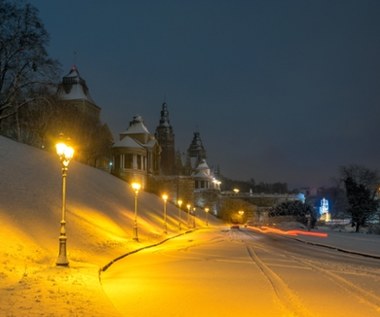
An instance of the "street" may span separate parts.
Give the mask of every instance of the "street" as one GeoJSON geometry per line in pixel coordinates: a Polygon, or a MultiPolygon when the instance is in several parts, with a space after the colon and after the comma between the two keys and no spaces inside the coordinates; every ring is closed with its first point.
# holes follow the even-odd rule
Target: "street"
{"type": "Polygon", "coordinates": [[[380,316],[380,260],[363,257],[305,244],[288,237],[261,234],[244,229],[237,230],[224,227],[202,230],[180,236],[159,246],[144,250],[129,256],[113,264],[101,277],[104,291],[122,316],[296,316],[364,316],[368,317],[380,316]]]}

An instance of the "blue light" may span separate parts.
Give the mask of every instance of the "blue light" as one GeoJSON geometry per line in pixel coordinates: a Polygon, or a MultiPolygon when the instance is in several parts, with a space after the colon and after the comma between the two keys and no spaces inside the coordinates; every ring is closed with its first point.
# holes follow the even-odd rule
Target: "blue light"
{"type": "Polygon", "coordinates": [[[322,198],[320,202],[319,212],[321,216],[325,214],[329,213],[329,203],[327,199],[323,198],[322,198]]]}

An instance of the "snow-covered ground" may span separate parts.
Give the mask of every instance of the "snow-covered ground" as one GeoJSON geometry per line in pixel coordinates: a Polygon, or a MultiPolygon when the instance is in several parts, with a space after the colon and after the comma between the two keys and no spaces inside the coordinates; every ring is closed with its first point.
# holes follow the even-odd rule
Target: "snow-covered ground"
{"type": "Polygon", "coordinates": [[[261,227],[247,226],[256,232],[270,232],[276,234],[278,234],[310,244],[322,246],[327,248],[336,249],[343,252],[361,255],[380,259],[380,235],[370,234],[363,232],[357,233],[349,226],[342,228],[338,231],[332,230],[331,227],[325,226],[314,229],[309,232],[306,230],[305,226],[295,223],[287,222],[288,223],[278,224],[273,227],[261,227]]]}
{"type": "MultiPolygon", "coordinates": [[[[324,231],[329,235],[325,238],[321,238],[309,236],[299,235],[297,239],[318,245],[322,245],[326,247],[338,249],[343,252],[356,253],[373,257],[380,259],[380,236],[378,235],[350,232],[344,232],[324,231]]],[[[323,232],[322,230],[319,232],[323,232]]]]}
{"type": "MultiPolygon", "coordinates": [[[[119,256],[144,246],[153,244],[178,234],[178,209],[173,204],[168,204],[168,236],[163,234],[163,203],[161,199],[151,194],[140,192],[138,199],[140,243],[133,240],[134,194],[126,183],[104,172],[72,161],[69,167],[67,182],[67,244],[70,267],[56,267],[55,262],[57,258],[61,211],[61,178],[60,163],[56,155],[0,137],[0,242],[0,316],[120,316],[104,293],[99,280],[99,269],[119,256]]],[[[363,235],[331,233],[327,238],[291,237],[313,240],[343,247],[380,255],[380,237],[371,235],[363,235]]],[[[209,217],[211,225],[221,225],[216,219],[209,217]]],[[[203,220],[198,220],[198,226],[204,225],[203,220]]],[[[182,219],[186,219],[186,213],[182,212],[182,219]]]]}
{"type": "MultiPolygon", "coordinates": [[[[138,197],[139,242],[133,241],[134,193],[125,182],[102,171],[81,164],[74,161],[70,163],[67,180],[67,208],[66,223],[68,256],[70,263],[70,268],[54,266],[57,259],[61,214],[61,169],[58,157],[54,154],[0,137],[0,242],[0,316],[114,316],[118,315],[104,294],[99,282],[99,269],[115,258],[130,251],[162,240],[168,237],[163,234],[163,201],[154,195],[142,191],[138,197]]],[[[168,202],[168,236],[178,235],[178,209],[168,202]]],[[[182,219],[186,219],[186,213],[182,212],[182,219]]],[[[209,217],[210,224],[217,221],[209,217]]],[[[204,221],[198,220],[198,225],[202,225],[204,221]]]]}
{"type": "Polygon", "coordinates": [[[292,236],[257,233],[250,228],[232,229],[215,227],[208,230],[200,230],[167,242],[163,245],[132,254],[112,265],[106,272],[102,273],[102,285],[113,303],[124,316],[180,316],[184,317],[203,316],[217,316],[221,317],[240,316],[283,317],[310,317],[331,316],[338,317],[379,317],[380,307],[380,277],[379,260],[300,243],[292,236]]]}

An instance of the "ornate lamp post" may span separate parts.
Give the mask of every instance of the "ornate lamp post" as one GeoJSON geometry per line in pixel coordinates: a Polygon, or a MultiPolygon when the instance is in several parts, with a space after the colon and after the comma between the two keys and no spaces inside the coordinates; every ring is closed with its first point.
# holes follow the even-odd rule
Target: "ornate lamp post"
{"type": "Polygon", "coordinates": [[[134,202],[134,240],[138,241],[138,231],[137,212],[137,203],[139,190],[141,189],[141,184],[136,182],[135,182],[131,184],[131,186],[135,193],[134,202]]]}
{"type": "Polygon", "coordinates": [[[190,211],[191,205],[190,204],[186,204],[188,205],[186,206],[187,208],[188,213],[187,211],[188,214],[187,221],[188,228],[190,225],[190,211]]]}
{"type": "Polygon", "coordinates": [[[162,198],[164,202],[164,233],[167,234],[167,203],[168,195],[163,193],[162,198]]]}
{"type": "Polygon", "coordinates": [[[206,216],[206,226],[208,226],[208,218],[209,208],[207,207],[205,208],[206,216]]]}
{"type": "Polygon", "coordinates": [[[181,206],[183,202],[181,201],[183,200],[178,200],[177,202],[178,206],[178,210],[179,222],[179,231],[181,231],[181,206]]]}
{"type": "Polygon", "coordinates": [[[62,209],[61,220],[60,224],[61,224],[59,240],[59,253],[56,265],[63,266],[68,266],[69,262],[67,258],[66,245],[67,238],[65,228],[66,220],[65,222],[66,206],[66,181],[68,166],[74,154],[74,149],[63,142],[59,142],[61,143],[56,144],[56,151],[60,159],[62,167],[62,209]]]}

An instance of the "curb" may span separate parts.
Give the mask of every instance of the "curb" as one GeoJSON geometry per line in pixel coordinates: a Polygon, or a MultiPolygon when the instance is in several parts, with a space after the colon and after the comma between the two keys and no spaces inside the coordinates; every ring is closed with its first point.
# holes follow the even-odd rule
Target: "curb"
{"type": "Polygon", "coordinates": [[[380,259],[380,256],[378,255],[371,254],[355,251],[349,250],[334,246],[323,244],[308,241],[298,238],[292,238],[295,240],[303,243],[312,245],[326,248],[346,253],[351,254],[357,255],[370,258],[379,259],[380,259]]]}
{"type": "Polygon", "coordinates": [[[178,237],[192,232],[196,230],[197,229],[192,229],[176,235],[167,238],[163,240],[153,244],[144,246],[126,253],[114,259],[104,266],[100,268],[98,273],[99,275],[99,281],[101,281],[101,273],[106,271],[111,265],[120,260],[128,256],[149,248],[155,247],[164,243],[170,240],[178,237]]]}

